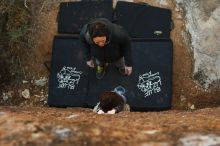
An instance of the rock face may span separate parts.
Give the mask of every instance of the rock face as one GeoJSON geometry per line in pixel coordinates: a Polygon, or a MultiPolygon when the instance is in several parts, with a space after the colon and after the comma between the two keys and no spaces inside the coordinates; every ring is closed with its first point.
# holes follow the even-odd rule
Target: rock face
{"type": "MultiPolygon", "coordinates": [[[[192,50],[194,62],[194,73],[193,77],[206,89],[208,89],[212,83],[220,87],[220,24],[220,1],[218,0],[204,1],[206,0],[193,0],[195,1],[187,0],[176,0],[177,4],[185,10],[186,14],[186,31],[191,35],[191,40],[187,41],[191,43],[190,45],[192,50]]],[[[184,36],[185,38],[189,38],[188,36],[184,36]]]]}

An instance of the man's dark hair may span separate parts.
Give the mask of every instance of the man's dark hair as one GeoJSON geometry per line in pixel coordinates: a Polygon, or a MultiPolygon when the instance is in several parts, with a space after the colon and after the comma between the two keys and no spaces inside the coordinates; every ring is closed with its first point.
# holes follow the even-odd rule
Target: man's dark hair
{"type": "Polygon", "coordinates": [[[89,25],[89,33],[91,37],[91,38],[104,36],[108,37],[109,33],[109,31],[106,25],[102,23],[98,22],[94,23],[93,23],[89,25]]]}
{"type": "Polygon", "coordinates": [[[122,97],[116,93],[111,91],[107,91],[103,92],[99,98],[100,100],[100,106],[103,111],[106,112],[113,109],[114,108],[120,105],[123,105],[124,103],[124,101],[122,97]]]}

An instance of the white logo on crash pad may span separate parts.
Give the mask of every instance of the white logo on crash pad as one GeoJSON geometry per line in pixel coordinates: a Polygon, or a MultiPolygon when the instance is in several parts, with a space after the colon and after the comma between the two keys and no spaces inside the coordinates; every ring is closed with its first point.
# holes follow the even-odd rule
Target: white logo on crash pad
{"type": "Polygon", "coordinates": [[[80,84],[79,83],[80,78],[82,73],[81,71],[76,71],[76,67],[72,68],[74,67],[68,67],[64,66],[60,71],[60,72],[57,73],[58,84],[58,88],[65,88],[74,90],[76,85],[80,84]]]}
{"type": "Polygon", "coordinates": [[[149,73],[145,73],[145,74],[139,76],[139,81],[137,85],[137,86],[145,95],[145,97],[152,95],[153,93],[157,93],[161,92],[161,88],[160,86],[162,85],[161,81],[161,77],[159,76],[159,72],[152,74],[151,71],[149,73]]]}

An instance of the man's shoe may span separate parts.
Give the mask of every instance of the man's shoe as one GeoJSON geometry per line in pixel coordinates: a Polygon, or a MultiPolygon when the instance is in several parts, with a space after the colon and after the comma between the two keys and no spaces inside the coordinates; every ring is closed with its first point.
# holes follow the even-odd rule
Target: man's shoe
{"type": "Polygon", "coordinates": [[[127,75],[125,69],[126,68],[118,68],[119,71],[121,75],[127,75]]]}
{"type": "Polygon", "coordinates": [[[105,68],[101,66],[98,65],[96,68],[96,78],[98,79],[102,79],[104,77],[105,73],[105,68]]]}

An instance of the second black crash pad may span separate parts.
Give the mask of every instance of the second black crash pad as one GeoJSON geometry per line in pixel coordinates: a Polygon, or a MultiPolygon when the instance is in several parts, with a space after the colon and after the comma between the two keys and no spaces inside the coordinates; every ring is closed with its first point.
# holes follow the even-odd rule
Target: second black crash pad
{"type": "Polygon", "coordinates": [[[113,10],[112,4],[112,0],[105,0],[101,1],[89,0],[91,1],[86,1],[68,2],[64,2],[60,4],[59,12],[57,22],[58,20],[58,32],[60,33],[64,33],[79,34],[83,25],[87,23],[91,20],[95,18],[101,18],[103,17],[109,19],[111,22],[113,10]]]}
{"type": "Polygon", "coordinates": [[[123,26],[129,33],[132,38],[161,39],[169,39],[172,26],[171,14],[171,10],[168,9],[151,6],[146,3],[134,3],[130,2],[118,1],[114,12],[114,17],[113,19],[115,23],[123,26]]]}
{"type": "Polygon", "coordinates": [[[129,93],[128,90],[128,102],[133,110],[138,110],[149,110],[147,109],[154,110],[167,109],[171,108],[172,86],[172,61],[173,49],[172,40],[137,40],[132,42],[132,55],[134,63],[133,68],[133,86],[129,93]]]}
{"type": "Polygon", "coordinates": [[[130,104],[132,110],[142,111],[168,109],[171,107],[172,79],[172,44],[171,40],[132,40],[133,72],[131,76],[122,76],[118,71],[114,65],[110,65],[107,69],[106,74],[102,80],[95,79],[95,70],[88,67],[83,59],[82,47],[78,38],[70,37],[55,37],[53,46],[52,61],[52,65],[49,86],[49,92],[48,103],[50,106],[69,107],[94,107],[98,101],[98,98],[101,92],[106,91],[110,91],[119,86],[124,87],[126,91],[125,95],[129,104],[130,104]]]}

